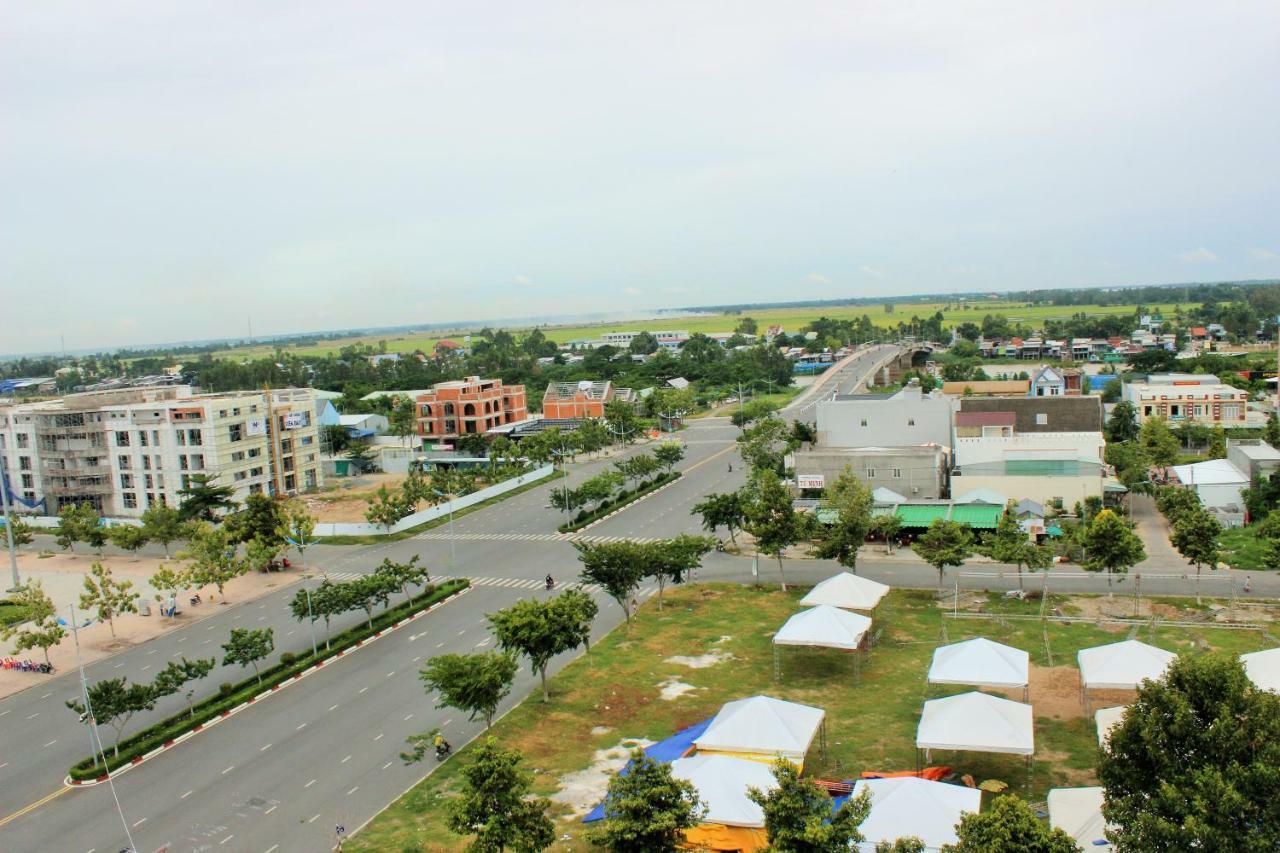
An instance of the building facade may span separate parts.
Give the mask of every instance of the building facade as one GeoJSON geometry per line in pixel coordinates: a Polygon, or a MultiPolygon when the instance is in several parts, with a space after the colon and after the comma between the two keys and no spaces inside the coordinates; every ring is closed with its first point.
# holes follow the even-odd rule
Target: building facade
{"type": "Polygon", "coordinates": [[[952,444],[952,419],[955,401],[940,394],[923,394],[918,386],[909,386],[888,397],[881,395],[865,395],[818,403],[816,407],[817,446],[826,448],[879,447],[934,444],[948,450],[952,444]]]}
{"type": "Polygon", "coordinates": [[[1165,374],[1149,376],[1146,382],[1125,383],[1122,390],[1123,398],[1133,404],[1140,423],[1155,417],[1161,417],[1171,422],[1188,421],[1211,426],[1245,426],[1248,413],[1249,392],[1220,383],[1217,377],[1202,375],[1165,374]]]}
{"type": "Polygon", "coordinates": [[[59,400],[0,408],[0,455],[19,510],[56,515],[63,506],[86,503],[107,517],[137,517],[154,503],[180,505],[180,493],[194,473],[215,476],[219,485],[232,485],[236,501],[255,493],[286,495],[315,490],[322,484],[314,397],[310,388],[221,394],[196,394],[189,385],[151,388],[128,388],[71,395],[59,400]]]}
{"type": "Polygon", "coordinates": [[[416,398],[419,435],[430,439],[454,439],[471,434],[482,435],[492,428],[524,420],[528,415],[524,385],[506,386],[498,379],[483,379],[473,376],[465,379],[438,383],[430,390],[419,393],[416,398]]]}
{"type": "Polygon", "coordinates": [[[606,404],[617,398],[632,403],[635,396],[630,389],[613,387],[610,381],[595,382],[587,379],[579,382],[553,382],[549,384],[543,397],[542,410],[545,419],[568,419],[603,418],[606,404]]]}
{"type": "Polygon", "coordinates": [[[886,488],[909,499],[936,499],[945,495],[947,483],[947,453],[937,445],[837,448],[820,446],[807,450],[797,450],[787,464],[795,469],[797,490],[801,492],[822,489],[831,484],[847,468],[870,488],[886,488]]]}

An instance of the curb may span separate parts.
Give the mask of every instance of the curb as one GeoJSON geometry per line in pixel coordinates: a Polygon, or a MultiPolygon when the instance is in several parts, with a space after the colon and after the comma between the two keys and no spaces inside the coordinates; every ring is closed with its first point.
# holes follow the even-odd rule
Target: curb
{"type": "Polygon", "coordinates": [[[658,488],[634,500],[627,503],[604,516],[589,523],[583,527],[570,533],[559,534],[567,540],[588,530],[605,521],[606,521],[674,485],[683,479],[683,472],[680,476],[675,478],[658,488]]]}
{"type": "Polygon", "coordinates": [[[384,636],[391,633],[471,591],[474,587],[470,585],[422,610],[402,619],[347,648],[323,660],[270,688],[265,689],[249,699],[209,720],[198,725],[114,770],[90,780],[73,780],[68,774],[62,782],[67,787],[92,787],[116,778],[131,769],[181,744],[195,735],[233,716],[282,689],[293,684],[384,636]]]}

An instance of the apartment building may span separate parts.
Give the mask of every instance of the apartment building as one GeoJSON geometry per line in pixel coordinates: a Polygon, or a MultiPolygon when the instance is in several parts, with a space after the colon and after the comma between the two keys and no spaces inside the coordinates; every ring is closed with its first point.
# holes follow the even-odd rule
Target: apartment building
{"type": "Polygon", "coordinates": [[[145,388],[124,388],[70,395],[62,399],[0,408],[0,464],[8,473],[18,509],[56,515],[63,506],[88,502],[104,517],[138,517],[152,503],[180,504],[179,492],[194,474],[216,475],[219,484],[233,486],[238,501],[253,493],[284,495],[314,490],[321,484],[318,435],[311,388],[199,395],[189,385],[145,388]]]}
{"type": "Polygon", "coordinates": [[[420,436],[433,439],[454,439],[467,434],[484,434],[491,428],[525,420],[528,415],[524,385],[506,386],[500,379],[483,379],[473,376],[460,380],[436,383],[431,390],[416,394],[418,410],[418,432],[420,436]]]}
{"type": "Polygon", "coordinates": [[[1216,376],[1193,374],[1153,374],[1144,382],[1127,383],[1122,388],[1123,398],[1134,405],[1140,423],[1152,417],[1162,417],[1172,422],[1189,421],[1212,426],[1244,426],[1247,421],[1249,396],[1247,392],[1221,383],[1216,376]]]}

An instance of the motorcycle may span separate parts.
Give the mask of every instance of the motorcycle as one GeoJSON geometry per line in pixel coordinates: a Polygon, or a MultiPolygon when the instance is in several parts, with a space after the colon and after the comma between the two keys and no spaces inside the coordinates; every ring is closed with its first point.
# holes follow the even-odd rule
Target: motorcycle
{"type": "Polygon", "coordinates": [[[451,754],[452,748],[448,741],[441,741],[435,748],[435,756],[437,761],[441,762],[444,760],[451,754]]]}
{"type": "Polygon", "coordinates": [[[555,583],[553,578],[549,574],[545,580],[545,589],[549,591],[554,589],[555,583]]]}
{"type": "Polygon", "coordinates": [[[724,541],[717,539],[715,545],[715,551],[720,552],[724,552],[726,547],[724,541]]]}

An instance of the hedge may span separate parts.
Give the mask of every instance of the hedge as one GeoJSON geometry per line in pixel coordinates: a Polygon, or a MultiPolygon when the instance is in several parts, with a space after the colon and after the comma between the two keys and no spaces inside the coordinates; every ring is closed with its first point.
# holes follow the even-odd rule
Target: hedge
{"type": "Polygon", "coordinates": [[[252,676],[194,706],[194,716],[185,710],[121,741],[118,758],[112,754],[112,748],[103,743],[106,760],[106,769],[94,756],[84,759],[71,767],[68,774],[72,780],[81,781],[99,778],[105,773],[123,766],[252,698],[272,688],[318,663],[335,657],[348,648],[397,621],[427,608],[455,594],[471,584],[467,579],[452,579],[436,587],[430,586],[412,602],[405,602],[374,616],[372,629],[364,622],[332,637],[328,651],[321,647],[317,655],[283,652],[280,663],[261,672],[261,684],[252,676]]]}
{"type": "Polygon", "coordinates": [[[642,481],[634,492],[623,490],[615,497],[602,503],[592,512],[581,511],[574,517],[573,521],[559,526],[558,530],[562,533],[570,533],[575,532],[590,524],[672,482],[681,477],[681,472],[675,471],[659,475],[652,481],[642,481]]]}

